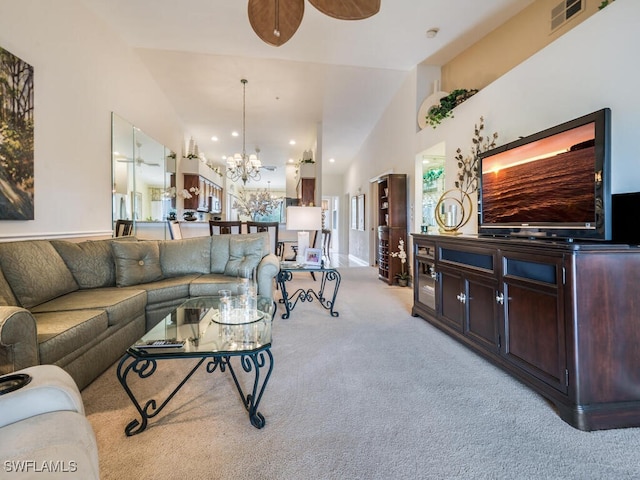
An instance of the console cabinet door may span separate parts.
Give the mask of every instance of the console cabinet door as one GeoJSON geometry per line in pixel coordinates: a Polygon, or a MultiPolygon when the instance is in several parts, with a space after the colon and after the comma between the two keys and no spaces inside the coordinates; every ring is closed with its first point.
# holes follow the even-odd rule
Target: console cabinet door
{"type": "Polygon", "coordinates": [[[414,280],[414,302],[425,308],[430,309],[435,315],[436,307],[436,298],[437,274],[435,270],[435,264],[433,258],[426,258],[421,256],[415,255],[414,280]]]}
{"type": "Polygon", "coordinates": [[[461,333],[478,346],[490,351],[494,354],[498,353],[498,317],[499,313],[495,302],[497,282],[495,278],[468,274],[460,274],[442,266],[440,273],[441,294],[440,301],[441,308],[440,319],[449,326],[461,333]]]}
{"type": "Polygon", "coordinates": [[[479,346],[495,354],[498,353],[498,327],[499,311],[497,307],[496,298],[497,282],[495,278],[473,277],[469,277],[465,281],[467,311],[465,316],[464,333],[468,338],[479,346]]]}
{"type": "Polygon", "coordinates": [[[440,267],[439,275],[440,287],[440,294],[438,299],[439,313],[438,318],[446,325],[458,332],[462,333],[463,317],[464,313],[463,304],[461,301],[461,295],[465,293],[462,279],[462,275],[458,272],[445,267],[440,267]]]}
{"type": "Polygon", "coordinates": [[[505,254],[503,258],[504,328],[503,355],[513,364],[563,393],[567,393],[567,357],[564,313],[562,256],[555,259],[547,257],[543,261],[535,257],[505,254]]]}

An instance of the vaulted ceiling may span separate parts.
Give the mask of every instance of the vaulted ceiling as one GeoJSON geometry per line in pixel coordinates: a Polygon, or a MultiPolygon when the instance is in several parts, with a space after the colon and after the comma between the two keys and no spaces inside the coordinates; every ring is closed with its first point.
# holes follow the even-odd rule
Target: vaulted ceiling
{"type": "Polygon", "coordinates": [[[274,188],[284,187],[284,165],[289,159],[300,160],[303,151],[314,147],[318,125],[322,127],[323,172],[340,174],[359,150],[408,73],[419,63],[441,65],[528,5],[532,0],[493,0],[486,2],[475,0],[382,0],[380,11],[369,18],[355,21],[334,19],[316,10],[309,2],[305,2],[302,23],[289,41],[278,47],[268,45],[257,36],[249,22],[245,0],[81,0],[126,43],[134,48],[184,122],[186,134],[192,136],[208,160],[223,165],[223,156],[241,151],[241,137],[231,137],[231,131],[242,131],[242,78],[246,78],[246,150],[251,153],[258,146],[263,164],[277,166],[276,172],[265,172],[262,178],[274,188]],[[427,38],[426,31],[432,28],[439,28],[436,38],[427,38]]]}

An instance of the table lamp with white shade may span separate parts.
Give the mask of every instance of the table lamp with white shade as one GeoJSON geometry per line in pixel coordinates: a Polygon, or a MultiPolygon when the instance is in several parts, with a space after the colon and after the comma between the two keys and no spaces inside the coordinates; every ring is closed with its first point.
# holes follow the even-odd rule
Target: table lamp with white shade
{"type": "Polygon", "coordinates": [[[305,259],[305,252],[309,245],[309,230],[320,230],[322,227],[322,216],[321,207],[312,207],[290,206],[286,210],[286,230],[298,230],[298,246],[296,260],[297,263],[304,263],[305,259]]]}

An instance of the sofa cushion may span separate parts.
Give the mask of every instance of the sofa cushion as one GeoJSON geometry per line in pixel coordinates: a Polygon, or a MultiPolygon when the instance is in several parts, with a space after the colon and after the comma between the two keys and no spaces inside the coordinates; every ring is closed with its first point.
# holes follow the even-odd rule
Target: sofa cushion
{"type": "Polygon", "coordinates": [[[85,241],[80,243],[52,239],[51,243],[63,259],[81,289],[106,287],[115,286],[115,264],[111,246],[112,241],[137,241],[136,237],[123,237],[115,239],[85,241]]]}
{"type": "Polygon", "coordinates": [[[79,289],[78,285],[61,257],[49,241],[43,240],[0,243],[0,265],[7,281],[17,299],[23,307],[29,308],[79,289]]]}
{"type": "Polygon", "coordinates": [[[249,235],[252,236],[259,237],[263,239],[263,246],[262,257],[274,252],[272,252],[271,243],[271,237],[269,232],[256,232],[258,233],[253,233],[249,235]]]}
{"type": "Polygon", "coordinates": [[[112,242],[111,245],[115,261],[116,271],[116,285],[121,287],[146,283],[158,280],[162,278],[162,273],[160,262],[159,246],[157,241],[141,241],[137,242],[112,242]]]}
{"type": "Polygon", "coordinates": [[[232,294],[236,295],[239,283],[236,277],[224,275],[225,274],[209,274],[200,276],[192,281],[189,286],[189,296],[192,297],[215,296],[219,294],[219,291],[223,289],[230,290],[232,294]]]}
{"type": "Polygon", "coordinates": [[[235,277],[242,276],[247,276],[242,272],[249,272],[257,267],[263,255],[264,245],[264,238],[258,236],[248,235],[236,235],[229,239],[229,257],[223,274],[235,277]]]}
{"type": "Polygon", "coordinates": [[[144,284],[128,287],[125,289],[144,290],[147,292],[147,308],[156,304],[161,304],[165,302],[180,299],[185,300],[189,295],[189,283],[201,275],[197,274],[183,275],[185,276],[167,278],[144,284]]]}
{"type": "Polygon", "coordinates": [[[233,236],[225,234],[226,235],[215,235],[211,236],[211,264],[210,273],[223,274],[229,257],[229,238],[233,236]]]}
{"type": "Polygon", "coordinates": [[[199,237],[180,240],[168,240],[159,242],[161,268],[164,277],[174,277],[194,273],[206,274],[210,272],[211,242],[211,237],[199,237]]]}
{"type": "Polygon", "coordinates": [[[33,308],[32,313],[84,310],[98,309],[107,310],[109,325],[127,323],[144,314],[148,294],[143,290],[125,289],[113,287],[102,288],[103,289],[80,290],[55,299],[33,308]]]}
{"type": "Polygon", "coordinates": [[[53,364],[73,352],[81,348],[92,341],[108,328],[108,316],[106,310],[75,310],[71,311],[65,311],[41,313],[34,314],[37,322],[37,335],[39,347],[40,360],[42,364],[53,364]]]}

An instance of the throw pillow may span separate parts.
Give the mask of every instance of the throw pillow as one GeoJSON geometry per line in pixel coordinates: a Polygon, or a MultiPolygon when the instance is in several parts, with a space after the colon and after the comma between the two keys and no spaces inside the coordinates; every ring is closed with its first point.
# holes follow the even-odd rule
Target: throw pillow
{"type": "Polygon", "coordinates": [[[211,260],[210,273],[220,274],[224,274],[225,269],[229,258],[229,241],[230,235],[213,235],[211,238],[211,260]]]}
{"type": "Polygon", "coordinates": [[[50,242],[45,240],[34,240],[30,241],[23,241],[0,243],[0,265],[5,277],[20,305],[26,308],[30,308],[65,294],[78,290],[78,286],[67,266],[50,242]]]}
{"type": "Polygon", "coordinates": [[[137,242],[112,242],[111,246],[116,268],[116,285],[120,287],[135,285],[143,283],[147,283],[158,280],[162,278],[162,272],[160,264],[159,246],[157,241],[139,241],[137,242]]]}
{"type": "Polygon", "coordinates": [[[257,267],[263,255],[264,239],[260,237],[247,238],[247,235],[234,235],[229,242],[229,259],[226,265],[224,274],[230,276],[240,276],[239,273],[249,271],[257,267]]]}
{"type": "Polygon", "coordinates": [[[102,240],[92,240],[79,243],[52,239],[51,243],[63,259],[81,289],[86,289],[106,287],[111,287],[115,285],[115,266],[111,246],[112,241],[136,241],[136,237],[122,237],[122,238],[102,240]]]}
{"type": "Polygon", "coordinates": [[[164,277],[172,277],[196,273],[206,274],[210,273],[211,237],[207,236],[177,240],[159,241],[161,265],[164,277]]]}

